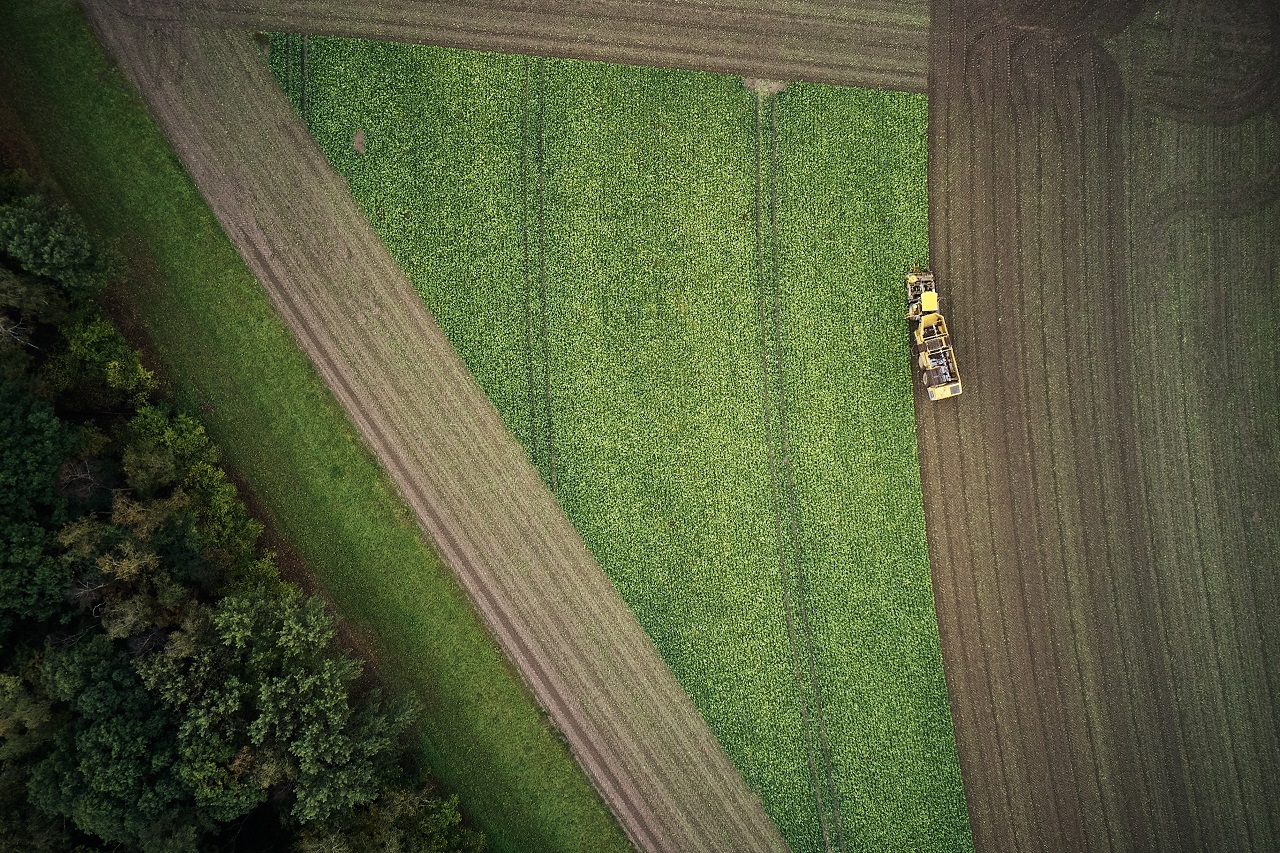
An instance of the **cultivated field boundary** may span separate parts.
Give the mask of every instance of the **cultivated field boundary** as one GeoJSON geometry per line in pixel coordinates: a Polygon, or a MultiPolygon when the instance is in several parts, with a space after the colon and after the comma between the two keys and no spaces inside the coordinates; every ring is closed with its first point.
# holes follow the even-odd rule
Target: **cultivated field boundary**
{"type": "Polygon", "coordinates": [[[250,34],[122,15],[107,2],[85,6],[101,39],[136,85],[226,231],[331,389],[387,470],[448,564],[634,844],[644,851],[786,850],[786,845],[674,677],[494,411],[287,102],[250,34]]]}
{"type": "MultiPolygon", "coordinates": [[[[1230,216],[1260,208],[1267,175],[1260,169],[1236,209],[1216,209],[1180,241],[1168,240],[1169,211],[1150,185],[1166,169],[1177,175],[1198,153],[1209,166],[1240,158],[1275,163],[1277,134],[1261,122],[1232,126],[1246,107],[1266,111],[1265,86],[1257,104],[1232,102],[1228,65],[1196,69],[1207,53],[1173,48],[1161,68],[1161,43],[1135,44],[1129,31],[1144,3],[1048,3],[996,6],[979,0],[935,0],[930,94],[930,260],[940,272],[965,384],[963,397],[934,405],[917,389],[916,411],[933,586],[971,824],[977,849],[1007,851],[1270,850],[1280,845],[1280,719],[1272,678],[1279,649],[1274,628],[1276,487],[1262,407],[1275,400],[1274,349],[1234,307],[1251,305],[1275,318],[1273,300],[1249,295],[1275,291],[1274,215],[1233,223],[1230,216]],[[1127,91],[1117,56],[1143,69],[1153,62],[1162,100],[1127,91]],[[1220,85],[1199,128],[1192,113],[1197,69],[1220,85]],[[1155,130],[1151,115],[1173,104],[1182,124],[1155,130]],[[1115,54],[1107,40],[1129,32],[1115,54]]],[[[1187,28],[1164,44],[1185,46],[1222,4],[1182,3],[1151,17],[1150,26],[1187,28]]],[[[1206,31],[1259,56],[1257,28],[1229,20],[1229,9],[1206,31]]]]}
{"type": "MultiPolygon", "coordinates": [[[[827,2],[810,4],[817,12],[773,15],[717,3],[688,4],[644,2],[590,10],[585,2],[544,2],[505,12],[494,3],[389,1],[357,14],[322,0],[204,1],[116,0],[117,8],[170,21],[148,24],[160,38],[148,50],[136,44],[140,67],[181,75],[183,39],[224,29],[307,32],[730,72],[750,76],[922,91],[930,57],[930,222],[932,264],[942,272],[966,382],[965,396],[937,407],[917,396],[920,456],[938,620],[975,845],[982,850],[1270,849],[1280,844],[1277,713],[1268,665],[1280,657],[1272,621],[1274,548],[1275,494],[1222,471],[1241,470],[1258,456],[1219,444],[1202,460],[1193,439],[1220,415],[1204,401],[1187,401],[1184,386],[1206,365],[1240,385],[1260,381],[1249,369],[1205,357],[1212,344],[1176,338],[1172,370],[1136,341],[1153,306],[1130,286],[1145,284],[1133,262],[1147,241],[1134,237],[1133,199],[1125,194],[1128,105],[1117,70],[1101,41],[1139,11],[1141,3],[993,4],[946,0],[896,13],[875,2],[848,13],[827,2]],[[1253,561],[1224,584],[1211,561],[1240,558],[1253,561]],[[1134,424],[1160,428],[1154,441],[1134,424]],[[879,35],[855,34],[879,22],[879,35]],[[181,19],[213,28],[183,28],[181,19]]],[[[235,232],[256,251],[276,250],[261,234],[306,236],[309,213],[295,218],[247,220],[235,232]]],[[[280,141],[297,133],[281,115],[252,106],[280,141]]],[[[370,374],[363,381],[411,394],[419,376],[402,381],[370,374]]],[[[1250,421],[1237,443],[1257,449],[1271,439],[1250,421]]],[[[228,119],[243,156],[259,156],[239,138],[262,128],[228,119]]],[[[533,612],[525,631],[562,630],[551,615],[533,612]]],[[[1235,329],[1221,336],[1236,348],[1250,343],[1235,329]]],[[[246,199],[231,198],[220,212],[230,216],[246,199]]],[[[384,345],[405,352],[403,330],[384,345]]],[[[609,803],[627,812],[631,790],[609,803]]],[[[405,412],[391,412],[394,427],[411,423],[405,412]]]]}

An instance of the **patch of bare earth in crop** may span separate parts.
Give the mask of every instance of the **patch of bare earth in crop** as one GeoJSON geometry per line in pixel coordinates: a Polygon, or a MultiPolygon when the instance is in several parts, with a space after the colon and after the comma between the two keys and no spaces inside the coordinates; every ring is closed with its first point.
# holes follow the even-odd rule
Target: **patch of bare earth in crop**
{"type": "Polygon", "coordinates": [[[745,88],[763,98],[767,98],[785,91],[787,87],[787,82],[757,78],[743,77],[742,81],[745,88]]]}
{"type": "Polygon", "coordinates": [[[1280,528],[1275,294],[1280,288],[1275,163],[1280,162],[1273,89],[1231,63],[1231,75],[1190,65],[1207,52],[1180,49],[1211,16],[1228,46],[1258,38],[1256,21],[1234,33],[1209,4],[1171,3],[1160,17],[1134,3],[995,3],[935,1],[930,110],[931,256],[941,281],[966,388],[960,399],[934,405],[917,393],[918,429],[935,596],[969,811],[978,850],[1267,850],[1280,848],[1280,751],[1277,747],[1277,532],[1280,528]],[[1171,61],[1151,72],[1152,43],[1134,39],[1178,14],[1185,19],[1163,34],[1171,61]],[[1204,112],[1198,125],[1188,112],[1198,95],[1204,112]]]}
{"type": "Polygon", "coordinates": [[[538,0],[516,3],[445,0],[381,0],[376,6],[323,0],[119,0],[115,5],[139,16],[181,19],[237,29],[303,32],[511,53],[712,71],[762,79],[795,80],[918,92],[927,89],[929,12],[927,0],[821,0],[784,4],[742,0],[711,0],[695,3],[658,0],[538,0]]]}
{"type": "Polygon", "coordinates": [[[785,850],[785,844],[670,671],[603,573],[373,230],[278,88],[250,34],[124,16],[107,0],[85,4],[100,38],[141,90],[153,114],[213,210],[315,366],[397,485],[445,562],[454,571],[497,640],[568,743],[569,748],[638,849],[657,851],[785,850]]]}

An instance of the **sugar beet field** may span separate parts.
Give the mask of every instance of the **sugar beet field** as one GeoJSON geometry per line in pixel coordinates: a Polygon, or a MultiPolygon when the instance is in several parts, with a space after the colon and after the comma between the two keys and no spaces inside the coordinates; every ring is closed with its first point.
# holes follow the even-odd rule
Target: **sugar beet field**
{"type": "Polygon", "coordinates": [[[921,96],[800,84],[772,96],[748,91],[738,77],[337,39],[274,37],[271,66],[313,134],[462,357],[793,849],[964,849],[971,846],[933,613],[899,282],[905,261],[926,259],[925,102],[921,96]]]}

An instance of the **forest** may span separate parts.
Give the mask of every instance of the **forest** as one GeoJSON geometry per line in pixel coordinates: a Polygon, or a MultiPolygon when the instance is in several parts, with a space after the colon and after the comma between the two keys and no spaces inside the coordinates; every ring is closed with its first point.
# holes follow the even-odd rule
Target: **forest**
{"type": "Polygon", "coordinates": [[[0,849],[32,851],[98,850],[177,851],[255,850],[340,851],[482,851],[484,837],[463,825],[456,798],[440,793],[406,745],[417,713],[412,701],[385,699],[362,661],[348,653],[324,604],[282,577],[273,553],[259,545],[264,525],[249,514],[198,417],[167,402],[159,380],[102,309],[104,289],[119,284],[124,264],[92,243],[78,217],[22,172],[6,170],[0,181],[0,849]]]}

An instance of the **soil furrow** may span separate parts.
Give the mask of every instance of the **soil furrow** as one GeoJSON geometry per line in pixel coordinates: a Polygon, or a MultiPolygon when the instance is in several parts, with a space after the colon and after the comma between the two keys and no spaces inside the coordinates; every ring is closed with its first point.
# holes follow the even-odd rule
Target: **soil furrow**
{"type": "MultiPolygon", "coordinates": [[[[954,441],[960,427],[951,410],[921,412],[929,403],[918,383],[915,394],[922,475],[934,592],[948,686],[962,770],[967,779],[1007,778],[999,743],[1002,725],[988,710],[994,705],[993,685],[983,658],[982,626],[954,616],[972,611],[977,594],[973,557],[966,547],[966,531],[959,518],[936,508],[936,499],[926,485],[954,477],[955,507],[969,507],[974,463],[956,454],[954,441]],[[956,701],[956,697],[969,697],[969,701],[956,701]]],[[[951,174],[973,177],[984,165],[970,157],[966,171],[951,161],[972,150],[972,123],[960,118],[963,100],[959,97],[938,97],[936,90],[929,99],[931,147],[929,162],[930,230],[930,257],[933,268],[953,274],[969,262],[966,243],[945,241],[939,236],[958,226],[964,207],[953,202],[968,189],[949,185],[951,174]]],[[[998,821],[997,814],[1012,813],[1013,803],[1006,788],[966,783],[965,793],[976,849],[1008,849],[1018,842],[1018,824],[998,821]]],[[[961,44],[964,21],[936,20],[931,40],[932,53],[937,59],[935,88],[962,86],[961,44]]]]}
{"type": "MultiPolygon", "coordinates": [[[[917,395],[926,510],[943,648],[975,841],[980,849],[1236,850],[1274,847],[1276,786],[1276,702],[1266,662],[1274,651],[1255,629],[1259,601],[1275,599],[1275,582],[1259,580],[1245,556],[1268,534],[1250,534],[1233,478],[1249,469],[1239,420],[1214,414],[1205,390],[1223,382],[1229,394],[1250,384],[1230,367],[1259,364],[1231,348],[1248,349],[1258,337],[1229,340],[1210,331],[1250,323],[1235,282],[1200,259],[1240,268],[1212,225],[1154,234],[1145,222],[1169,220],[1170,177],[1232,169],[1180,141],[1207,133],[1224,140],[1233,133],[1178,124],[1166,138],[1136,136],[1123,86],[1159,59],[1159,45],[1130,35],[1105,51],[1097,37],[1137,25],[1138,3],[1108,11],[1099,3],[992,4],[967,0],[939,0],[934,4],[931,97],[931,251],[947,293],[967,388],[945,416],[917,395]],[[955,465],[923,463],[926,447],[950,449],[955,465]],[[1009,58],[992,58],[992,33],[1008,40],[1009,58]],[[1129,57],[1131,78],[1122,80],[1112,55],[1129,57]],[[937,579],[965,571],[977,573],[971,585],[937,579]]],[[[1180,63],[1209,62],[1204,51],[1181,56],[1180,63]]],[[[1157,84],[1176,87],[1183,67],[1157,84]]],[[[1257,123],[1240,134],[1264,138],[1257,123]]],[[[1243,278],[1266,276],[1256,263],[1243,278]]]]}

